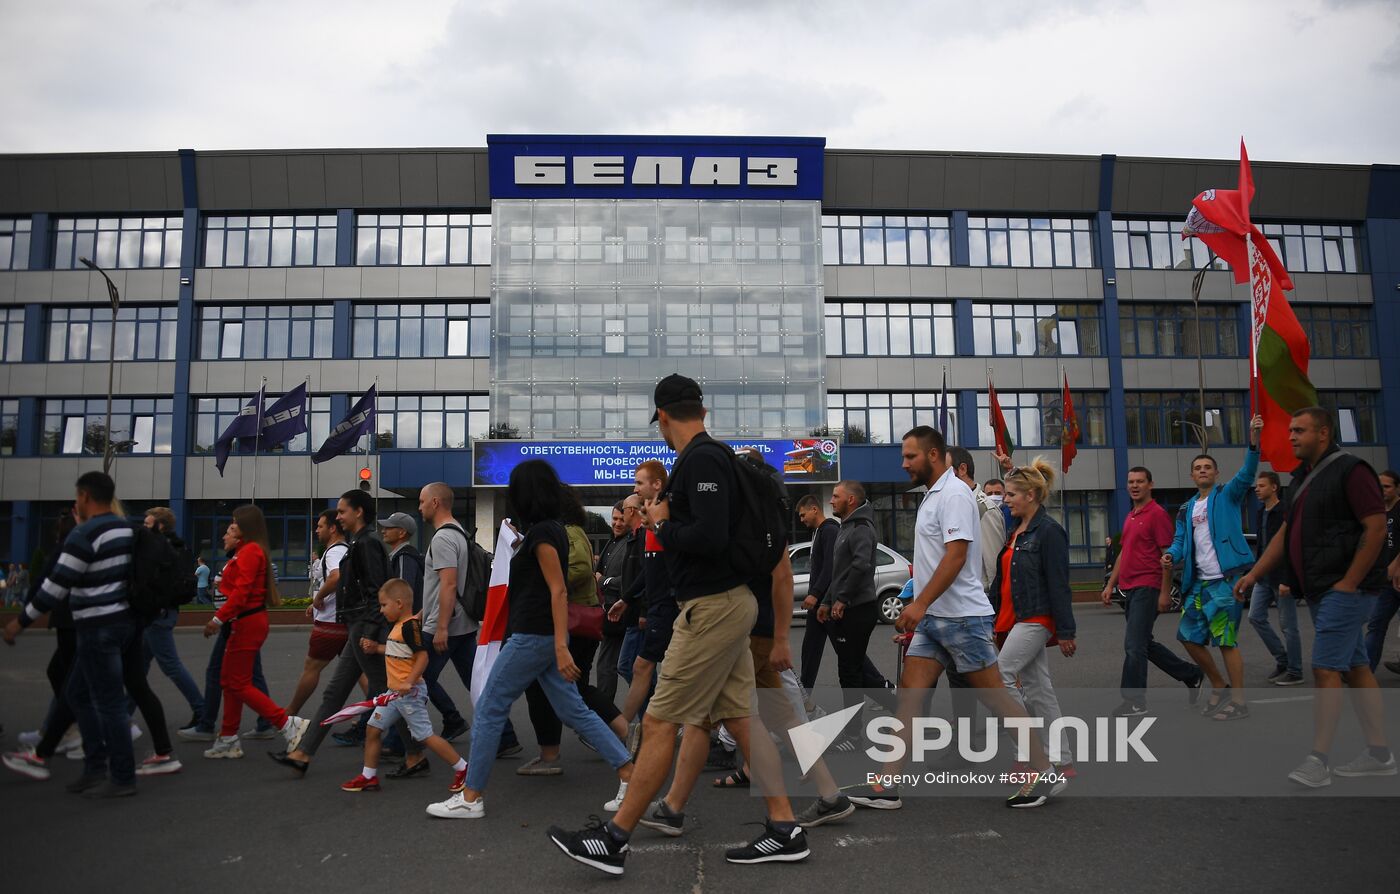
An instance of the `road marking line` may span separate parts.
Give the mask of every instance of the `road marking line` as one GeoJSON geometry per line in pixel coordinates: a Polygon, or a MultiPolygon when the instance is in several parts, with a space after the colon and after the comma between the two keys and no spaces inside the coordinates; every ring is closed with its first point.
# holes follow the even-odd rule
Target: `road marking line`
{"type": "Polygon", "coordinates": [[[1270,698],[1266,699],[1254,699],[1252,704],[1272,704],[1296,702],[1312,701],[1315,697],[1311,695],[1306,696],[1270,698]]]}

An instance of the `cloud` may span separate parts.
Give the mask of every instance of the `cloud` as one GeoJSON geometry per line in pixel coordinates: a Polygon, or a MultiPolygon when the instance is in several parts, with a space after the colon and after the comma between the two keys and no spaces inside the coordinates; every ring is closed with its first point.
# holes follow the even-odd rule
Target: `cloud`
{"type": "Polygon", "coordinates": [[[0,97],[0,152],[482,145],[487,132],[820,134],[839,147],[1229,157],[1242,131],[1259,159],[1370,163],[1396,161],[1400,119],[1388,113],[1400,64],[1396,3],[1356,0],[1141,3],[1124,0],[977,3],[726,0],[708,3],[412,0],[394,5],[356,0],[113,3],[88,0],[42,5],[2,0],[6,27],[0,38],[0,75],[10,87],[0,97]]]}

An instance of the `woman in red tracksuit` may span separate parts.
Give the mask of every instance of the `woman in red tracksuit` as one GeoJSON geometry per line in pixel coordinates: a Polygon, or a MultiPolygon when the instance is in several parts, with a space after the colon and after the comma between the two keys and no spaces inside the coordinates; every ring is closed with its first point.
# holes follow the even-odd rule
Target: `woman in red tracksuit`
{"type": "Polygon", "coordinates": [[[223,691],[224,709],[221,734],[204,754],[205,758],[240,758],[244,757],[238,734],[244,704],[282,730],[289,751],[296,748],[309,724],[305,719],[289,715],[252,684],[253,668],[260,649],[268,635],[269,622],[266,610],[281,604],[270,562],[266,522],[260,509],[251,504],[236,508],[223,538],[225,550],[232,553],[232,558],[223,568],[220,590],[227,600],[205,627],[205,637],[213,636],[222,624],[232,625],[222,663],[220,682],[223,691]]]}

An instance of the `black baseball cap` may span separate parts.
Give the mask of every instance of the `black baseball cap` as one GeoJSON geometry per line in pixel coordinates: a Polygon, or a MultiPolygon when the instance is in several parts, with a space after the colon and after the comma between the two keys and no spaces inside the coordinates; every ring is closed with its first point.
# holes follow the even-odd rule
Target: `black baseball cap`
{"type": "MultiPolygon", "coordinates": [[[[654,406],[659,410],[675,404],[684,402],[703,403],[703,393],[697,382],[679,374],[671,374],[662,379],[656,386],[654,393],[654,406]]],[[[650,423],[655,424],[660,416],[654,412],[650,423]]]]}

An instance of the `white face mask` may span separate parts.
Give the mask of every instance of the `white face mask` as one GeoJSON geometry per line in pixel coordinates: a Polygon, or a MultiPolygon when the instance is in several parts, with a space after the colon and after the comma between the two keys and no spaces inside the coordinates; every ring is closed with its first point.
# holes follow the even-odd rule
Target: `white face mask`
{"type": "Polygon", "coordinates": [[[1003,503],[1003,495],[999,494],[993,495],[986,495],[989,504],[994,507],[1001,507],[1003,503]]]}

